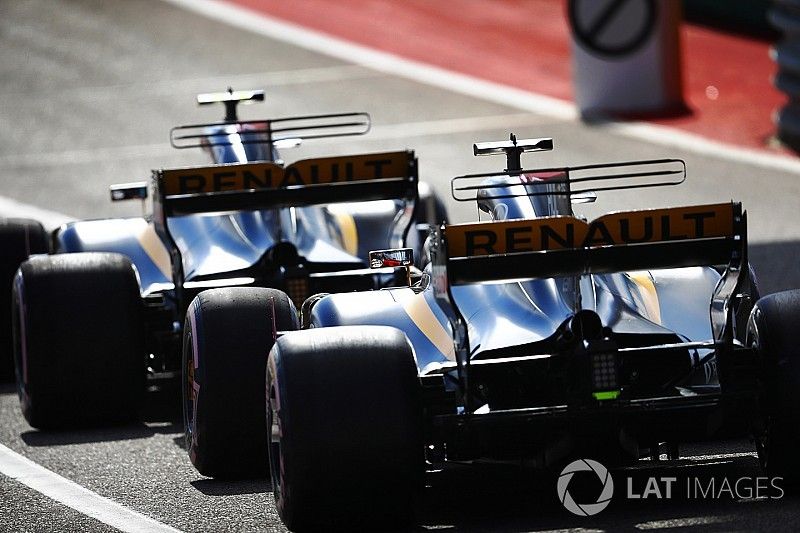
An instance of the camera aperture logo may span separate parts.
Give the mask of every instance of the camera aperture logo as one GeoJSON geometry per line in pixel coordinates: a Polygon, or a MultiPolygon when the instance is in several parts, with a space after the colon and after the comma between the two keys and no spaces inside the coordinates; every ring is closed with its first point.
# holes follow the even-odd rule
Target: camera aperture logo
{"type": "Polygon", "coordinates": [[[614,482],[607,468],[599,462],[589,459],[579,459],[569,464],[562,470],[557,483],[557,491],[559,499],[564,507],[574,514],[581,516],[593,516],[604,510],[609,504],[613,496],[614,488],[614,482]],[[574,500],[568,489],[573,476],[578,472],[594,472],[603,486],[602,490],[595,503],[579,503],[574,500]]]}
{"type": "MultiPolygon", "coordinates": [[[[630,475],[625,478],[625,499],[631,500],[684,498],[690,500],[722,499],[727,498],[739,500],[762,499],[782,499],[785,493],[782,485],[783,477],[742,477],[732,480],[728,478],[717,479],[713,478],[708,479],[692,476],[679,480],[678,476],[666,477],[647,477],[630,475]]],[[[561,472],[557,482],[557,494],[564,508],[575,515],[587,517],[600,513],[609,505],[614,495],[614,481],[607,467],[597,461],[590,459],[578,459],[567,465],[561,472]],[[584,473],[596,476],[603,486],[595,502],[577,502],[573,494],[577,493],[583,498],[587,498],[580,482],[576,483],[571,494],[569,487],[576,473],[584,473]]]]}

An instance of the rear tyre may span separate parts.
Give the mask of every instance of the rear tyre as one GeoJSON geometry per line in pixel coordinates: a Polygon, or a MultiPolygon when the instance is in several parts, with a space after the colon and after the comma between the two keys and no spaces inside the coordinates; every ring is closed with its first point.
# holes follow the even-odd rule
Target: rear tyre
{"type": "Polygon", "coordinates": [[[297,310],[288,296],[279,289],[232,287],[203,291],[192,301],[187,312],[183,343],[183,402],[186,446],[192,462],[201,475],[218,478],[267,477],[269,465],[266,452],[267,440],[265,397],[267,356],[274,342],[273,319],[277,331],[292,331],[298,328],[297,310]]]}
{"type": "Polygon", "coordinates": [[[20,264],[33,254],[43,254],[48,252],[48,246],[47,235],[42,225],[38,222],[30,219],[12,218],[0,219],[0,382],[14,382],[14,364],[11,319],[12,300],[11,296],[13,278],[20,264]]]}
{"type": "Polygon", "coordinates": [[[293,530],[365,527],[372,519],[384,524],[402,522],[410,517],[411,499],[421,484],[424,471],[424,451],[421,391],[413,351],[404,334],[397,329],[379,326],[346,326],[305,330],[281,337],[270,354],[268,370],[268,421],[271,438],[269,451],[274,495],[279,513],[285,524],[293,530]]]}
{"type": "Polygon", "coordinates": [[[103,425],[131,420],[137,416],[145,379],[145,354],[142,306],[135,270],[127,256],[109,253],[77,253],[34,257],[22,263],[14,280],[13,293],[13,327],[17,383],[23,414],[31,426],[42,429],[83,425],[103,425]]]}
{"type": "Polygon", "coordinates": [[[761,380],[762,391],[763,427],[757,432],[755,440],[760,461],[768,476],[782,476],[788,486],[796,487],[800,486],[800,391],[800,352],[797,341],[798,318],[800,314],[800,290],[791,290],[765,296],[756,303],[750,316],[747,331],[747,342],[757,350],[762,365],[761,380]]]}

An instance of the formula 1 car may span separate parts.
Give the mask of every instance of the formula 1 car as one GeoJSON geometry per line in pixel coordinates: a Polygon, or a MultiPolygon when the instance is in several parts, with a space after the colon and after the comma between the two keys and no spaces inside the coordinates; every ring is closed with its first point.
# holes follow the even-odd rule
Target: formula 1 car
{"type": "MultiPolygon", "coordinates": [[[[760,298],[747,257],[746,215],[738,202],[610,213],[590,221],[574,215],[572,203],[596,200],[596,192],[682,183],[686,164],[676,159],[524,170],[519,163],[522,152],[553,148],[550,138],[507,142],[476,144],[475,154],[505,153],[508,169],[494,174],[460,176],[451,182],[455,199],[474,201],[492,220],[435,227],[427,246],[430,263],[414,286],[326,295],[306,301],[300,331],[274,333],[267,371],[267,419],[272,483],[279,514],[291,530],[352,524],[367,516],[402,516],[429,463],[481,459],[522,461],[543,467],[559,466],[574,458],[592,457],[613,464],[666,450],[672,459],[679,454],[679,443],[750,431],[767,471],[796,480],[800,472],[796,451],[800,442],[800,356],[792,336],[800,308],[800,290],[760,298]]],[[[224,341],[223,324],[249,320],[252,310],[239,308],[224,288],[199,294],[191,308],[186,332],[192,342],[231,354],[224,341]]],[[[380,257],[410,263],[403,254],[384,251],[373,258],[380,267],[380,257]]]]}
{"type": "MultiPolygon", "coordinates": [[[[53,254],[33,257],[20,265],[13,283],[13,320],[16,375],[23,415],[33,427],[46,428],[81,424],[100,425],[135,418],[147,376],[173,378],[181,374],[181,329],[188,304],[199,291],[211,287],[277,287],[289,295],[275,304],[282,309],[298,306],[309,294],[377,288],[406,282],[391,269],[369,270],[367,250],[377,247],[420,246],[419,228],[427,235],[426,222],[445,216],[430,192],[419,202],[417,162],[412,150],[300,160],[288,165],[279,159],[278,148],[297,145],[303,139],[366,134],[370,126],[369,114],[351,113],[246,121],[236,118],[237,103],[263,99],[263,91],[231,91],[198,96],[199,104],[223,103],[227,112],[223,122],[175,127],[171,133],[172,144],[178,148],[201,147],[209,151],[215,164],[203,167],[155,170],[152,177],[153,216],[72,222],[61,227],[52,234],[53,254]]],[[[145,199],[149,192],[147,182],[111,186],[112,200],[145,199]]],[[[231,337],[251,335],[251,330],[268,330],[267,315],[227,332],[231,337]]],[[[263,382],[266,359],[262,358],[262,371],[252,373],[263,382]]]]}

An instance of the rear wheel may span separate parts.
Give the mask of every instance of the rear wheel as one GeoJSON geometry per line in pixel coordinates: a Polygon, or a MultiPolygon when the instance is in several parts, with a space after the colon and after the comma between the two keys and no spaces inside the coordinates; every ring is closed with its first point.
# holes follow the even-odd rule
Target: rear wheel
{"type": "Polygon", "coordinates": [[[48,246],[47,235],[43,227],[39,222],[30,219],[8,218],[0,220],[0,382],[10,382],[14,380],[14,364],[11,319],[11,302],[12,284],[15,273],[20,264],[34,254],[48,253],[48,246]]]}
{"type": "Polygon", "coordinates": [[[267,440],[265,405],[265,391],[267,356],[274,342],[274,328],[281,332],[298,329],[298,318],[294,304],[283,291],[264,288],[231,287],[203,291],[193,300],[187,312],[183,344],[183,400],[186,445],[192,462],[202,475],[219,478],[262,477],[268,475],[267,440]]]}
{"type": "Polygon", "coordinates": [[[268,370],[268,422],[271,438],[269,450],[274,495],[280,516],[289,528],[295,530],[366,526],[365,520],[400,521],[410,518],[411,498],[421,484],[424,467],[421,393],[413,351],[404,334],[397,329],[379,326],[346,326],[299,331],[280,338],[270,354],[268,370]]]}
{"type": "Polygon", "coordinates": [[[791,290],[765,296],[756,303],[750,316],[747,331],[747,342],[757,350],[762,365],[761,380],[762,388],[763,426],[756,434],[757,449],[762,466],[770,476],[782,476],[790,486],[797,487],[800,483],[800,354],[797,341],[797,332],[800,314],[800,290],[791,290]]]}
{"type": "Polygon", "coordinates": [[[78,425],[102,425],[131,420],[137,416],[145,379],[145,355],[142,307],[137,278],[130,260],[123,255],[108,253],[77,253],[34,257],[22,263],[14,280],[13,293],[13,320],[16,375],[23,414],[31,425],[38,428],[64,427],[78,425]]]}

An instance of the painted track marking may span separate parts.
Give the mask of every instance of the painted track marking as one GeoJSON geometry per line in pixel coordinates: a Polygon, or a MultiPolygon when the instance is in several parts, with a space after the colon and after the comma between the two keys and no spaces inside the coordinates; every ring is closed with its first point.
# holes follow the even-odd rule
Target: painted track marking
{"type": "Polygon", "coordinates": [[[25,485],[38,492],[85,515],[124,532],[135,533],[181,533],[179,530],[123,506],[83,487],[37,464],[23,456],[0,444],[0,472],[14,480],[25,485]]]}

